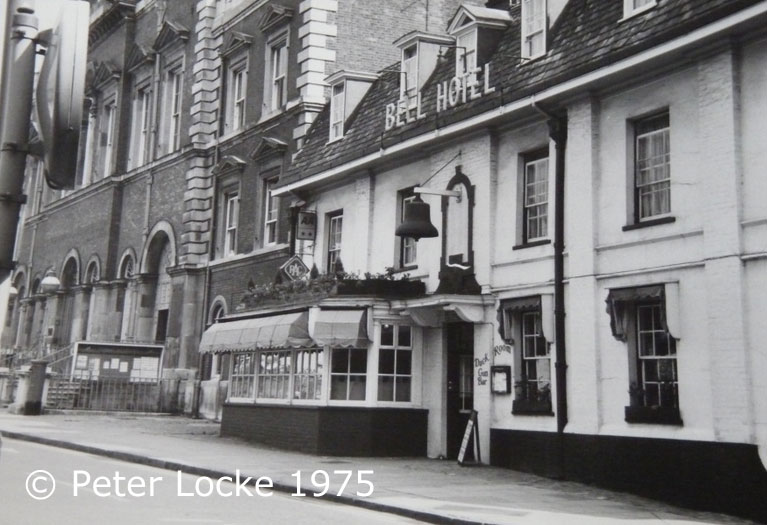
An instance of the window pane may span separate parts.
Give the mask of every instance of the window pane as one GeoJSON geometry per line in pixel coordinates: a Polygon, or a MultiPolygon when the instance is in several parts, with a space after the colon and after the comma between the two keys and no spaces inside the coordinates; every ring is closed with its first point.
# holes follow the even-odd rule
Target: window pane
{"type": "Polygon", "coordinates": [[[379,374],[393,374],[394,370],[395,350],[379,350],[379,374]]]}
{"type": "Polygon", "coordinates": [[[332,360],[331,373],[344,373],[349,371],[348,359],[349,351],[348,349],[333,349],[332,360]]]}
{"type": "Polygon", "coordinates": [[[408,325],[399,325],[398,336],[398,347],[411,347],[411,327],[408,325]]]}
{"type": "Polygon", "coordinates": [[[349,378],[349,400],[364,400],[366,392],[366,376],[362,375],[350,375],[349,378]]]}
{"type": "Polygon", "coordinates": [[[378,401],[394,401],[394,380],[393,376],[379,376],[378,383],[378,401]]]}
{"type": "Polygon", "coordinates": [[[388,324],[382,324],[381,327],[381,335],[380,346],[394,346],[394,325],[388,324]]]}
{"type": "Polygon", "coordinates": [[[350,362],[350,373],[366,373],[367,367],[367,350],[355,349],[350,350],[351,355],[350,362]]]}
{"type": "Polygon", "coordinates": [[[411,378],[409,377],[398,377],[396,380],[396,401],[403,402],[410,402],[411,398],[410,392],[411,378]]]}
{"type": "Polygon", "coordinates": [[[397,374],[407,375],[411,374],[412,367],[411,358],[412,352],[409,350],[398,350],[396,357],[396,370],[397,374]]]}
{"type": "Polygon", "coordinates": [[[331,377],[331,391],[330,395],[331,399],[336,400],[343,400],[347,399],[347,394],[348,376],[344,375],[336,376],[335,375],[331,377]]]}

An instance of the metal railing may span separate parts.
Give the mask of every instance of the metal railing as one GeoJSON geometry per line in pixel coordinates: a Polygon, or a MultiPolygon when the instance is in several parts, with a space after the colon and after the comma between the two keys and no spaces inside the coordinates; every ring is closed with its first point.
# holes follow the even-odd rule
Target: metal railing
{"type": "Polygon", "coordinates": [[[180,408],[179,398],[181,379],[159,379],[108,377],[101,376],[84,378],[53,377],[49,378],[45,407],[51,409],[67,409],[139,412],[178,412],[180,408]]]}

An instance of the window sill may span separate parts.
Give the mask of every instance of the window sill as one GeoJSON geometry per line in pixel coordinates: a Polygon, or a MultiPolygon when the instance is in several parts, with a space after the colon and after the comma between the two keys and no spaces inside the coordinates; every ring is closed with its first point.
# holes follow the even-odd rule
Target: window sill
{"type": "Polygon", "coordinates": [[[554,416],[552,409],[551,401],[534,401],[523,399],[514,399],[512,406],[512,414],[517,415],[549,416],[554,416]]]}
{"type": "Polygon", "coordinates": [[[513,246],[511,250],[517,250],[535,247],[544,245],[551,244],[551,239],[542,239],[540,240],[534,241],[513,246]]]}
{"type": "Polygon", "coordinates": [[[626,225],[622,227],[622,231],[630,231],[643,228],[655,226],[663,224],[667,224],[675,222],[676,218],[673,216],[668,216],[664,217],[660,217],[660,218],[643,221],[633,224],[626,225]]]}
{"type": "Polygon", "coordinates": [[[397,268],[392,271],[392,274],[399,274],[418,270],[418,265],[416,264],[414,265],[408,265],[397,268]]]}
{"type": "Polygon", "coordinates": [[[669,425],[682,426],[683,422],[678,408],[655,406],[625,406],[625,421],[629,423],[643,423],[669,425]]]}

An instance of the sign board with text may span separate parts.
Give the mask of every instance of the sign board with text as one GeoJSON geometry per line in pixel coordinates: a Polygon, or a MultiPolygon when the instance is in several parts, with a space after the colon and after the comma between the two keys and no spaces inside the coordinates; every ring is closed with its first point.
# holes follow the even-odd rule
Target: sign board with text
{"type": "Polygon", "coordinates": [[[297,218],[296,235],[296,240],[315,240],[316,236],[317,222],[317,214],[314,212],[304,211],[300,211],[297,218]]]}

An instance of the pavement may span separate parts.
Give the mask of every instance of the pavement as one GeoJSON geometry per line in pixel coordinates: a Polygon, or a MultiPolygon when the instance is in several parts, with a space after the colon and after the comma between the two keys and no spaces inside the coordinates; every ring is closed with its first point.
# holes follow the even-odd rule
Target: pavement
{"type": "Polygon", "coordinates": [[[320,497],[333,501],[390,513],[431,523],[522,525],[527,524],[563,525],[631,523],[700,524],[740,524],[753,522],[721,514],[691,510],[628,494],[610,491],[579,483],[558,481],[515,471],[486,466],[462,467],[452,461],[421,458],[359,458],[318,456],[281,450],[219,435],[220,425],[216,422],[176,416],[76,413],[24,416],[0,412],[0,430],[4,437],[24,440],[216,479],[225,476],[269,477],[275,489],[290,493],[320,494],[327,484],[328,491],[320,497]],[[372,495],[362,496],[371,489],[366,481],[373,482],[372,495]],[[348,470],[352,476],[345,485],[348,470]]]}

